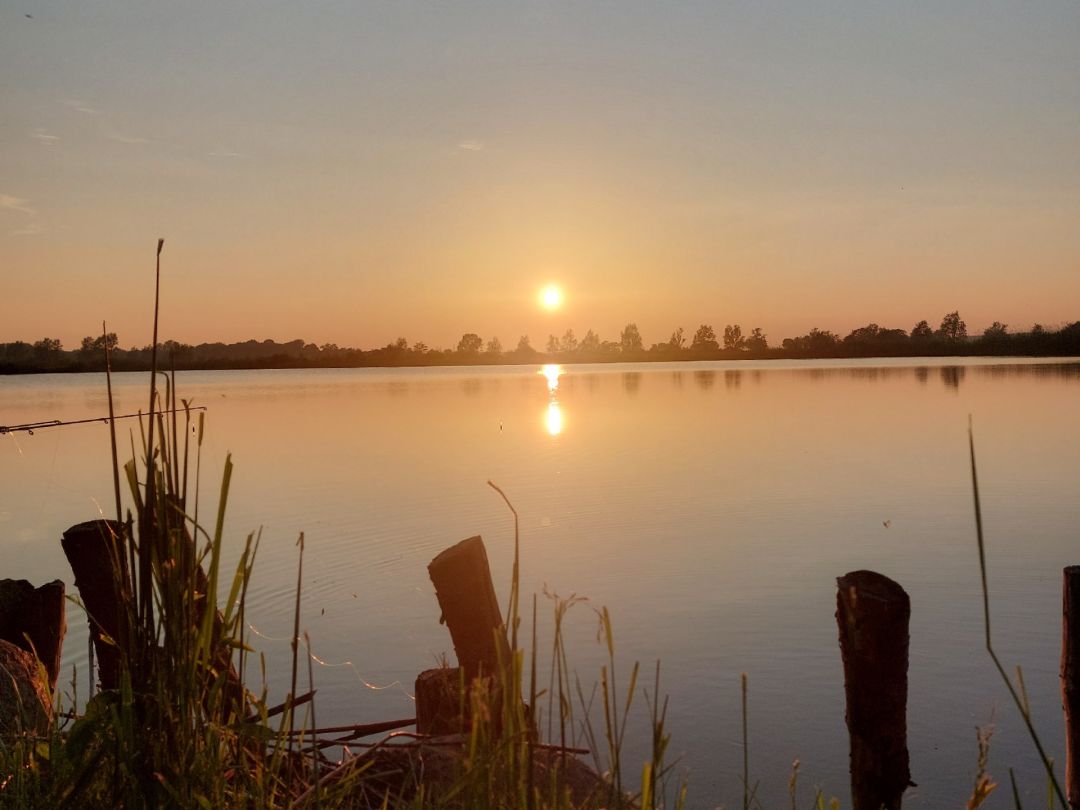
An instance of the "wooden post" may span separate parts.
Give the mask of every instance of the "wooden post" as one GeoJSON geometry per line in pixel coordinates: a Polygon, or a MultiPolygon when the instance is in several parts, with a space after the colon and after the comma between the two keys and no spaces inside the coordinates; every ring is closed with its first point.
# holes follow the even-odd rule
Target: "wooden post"
{"type": "MultiPolygon", "coordinates": [[[[120,665],[119,647],[104,641],[101,634],[106,634],[120,643],[126,643],[125,639],[118,638],[125,615],[120,580],[128,576],[124,539],[125,526],[114,521],[97,520],[79,524],[68,529],[62,536],[62,546],[75,575],[75,582],[91,620],[90,629],[98,661],[99,680],[102,690],[119,687],[120,665]],[[119,571],[110,563],[116,559],[119,571]]],[[[216,653],[212,666],[205,675],[211,683],[220,675],[224,676],[223,692],[226,709],[241,718],[245,715],[247,694],[232,663],[232,649],[220,643],[223,635],[223,616],[218,610],[213,619],[213,636],[216,653]]],[[[196,620],[201,621],[205,608],[205,594],[209,586],[207,575],[200,565],[194,565],[194,583],[196,591],[204,596],[196,605],[196,620]]],[[[196,559],[195,543],[185,530],[182,534],[183,553],[190,562],[196,559]]]]}
{"type": "Polygon", "coordinates": [[[496,675],[499,665],[509,666],[510,652],[503,621],[494,590],[485,548],[481,538],[475,535],[441,552],[428,566],[429,575],[434,585],[442,616],[449,629],[460,666],[464,669],[467,684],[477,677],[496,675]]]}
{"type": "Polygon", "coordinates": [[[853,810],[900,810],[903,792],[910,784],[909,757],[906,738],[906,715],[910,604],[909,597],[899,584],[876,572],[861,570],[838,577],[837,611],[836,616],[845,677],[846,717],[850,740],[850,762],[853,810]]]}
{"type": "Polygon", "coordinates": [[[113,569],[112,560],[125,561],[124,537],[125,527],[116,521],[96,520],[78,524],[63,532],[61,544],[75,577],[75,583],[90,619],[90,634],[94,644],[98,665],[99,682],[103,690],[119,688],[120,664],[119,648],[101,638],[105,634],[123,644],[119,637],[123,607],[118,574],[113,569]]]}
{"type": "Polygon", "coordinates": [[[37,659],[23,648],[5,640],[0,640],[0,738],[15,732],[30,732],[41,737],[48,733],[52,709],[47,688],[42,677],[37,659]]]}
{"type": "Polygon", "coordinates": [[[48,675],[50,692],[55,690],[60,670],[63,641],[66,630],[64,583],[58,579],[36,589],[28,580],[0,580],[0,640],[5,640],[36,656],[44,665],[48,675]]]}
{"type": "Polygon", "coordinates": [[[416,715],[416,729],[418,733],[429,735],[445,735],[463,732],[466,727],[463,712],[460,668],[442,667],[423,671],[419,674],[415,683],[416,715]]]}
{"type": "Polygon", "coordinates": [[[1075,810],[1080,807],[1080,566],[1068,566],[1063,569],[1063,633],[1061,667],[1060,674],[1066,734],[1066,792],[1069,806],[1075,810]]]}

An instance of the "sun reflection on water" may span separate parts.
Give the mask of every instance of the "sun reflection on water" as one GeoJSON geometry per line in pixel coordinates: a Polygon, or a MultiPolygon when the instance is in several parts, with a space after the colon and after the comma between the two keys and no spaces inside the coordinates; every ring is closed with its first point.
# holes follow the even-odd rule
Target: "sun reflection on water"
{"type": "Polygon", "coordinates": [[[557,436],[563,431],[563,414],[557,396],[560,375],[564,372],[560,364],[544,364],[539,373],[547,379],[549,398],[548,408],[545,413],[544,420],[545,427],[549,435],[557,436]]]}
{"type": "Polygon", "coordinates": [[[552,436],[557,436],[562,432],[563,426],[563,417],[559,402],[553,401],[549,403],[545,416],[545,425],[548,433],[552,436]]]}
{"type": "Polygon", "coordinates": [[[557,391],[559,383],[559,378],[563,371],[561,365],[557,364],[544,364],[539,373],[547,378],[548,390],[553,393],[557,391]]]}

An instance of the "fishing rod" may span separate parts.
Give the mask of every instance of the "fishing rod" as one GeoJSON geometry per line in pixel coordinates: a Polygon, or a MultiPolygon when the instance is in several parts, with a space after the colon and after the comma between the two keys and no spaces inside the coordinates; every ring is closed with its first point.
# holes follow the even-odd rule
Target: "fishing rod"
{"type": "MultiPolygon", "coordinates": [[[[54,427],[94,423],[109,423],[110,417],[102,417],[73,420],[52,420],[8,426],[0,425],[0,435],[17,432],[26,432],[33,436],[35,430],[54,427]]],[[[155,414],[166,414],[183,413],[207,410],[206,406],[195,406],[184,409],[173,409],[161,411],[155,411],[155,414]]],[[[132,418],[139,418],[145,415],[141,412],[114,416],[113,421],[132,418]]]]}

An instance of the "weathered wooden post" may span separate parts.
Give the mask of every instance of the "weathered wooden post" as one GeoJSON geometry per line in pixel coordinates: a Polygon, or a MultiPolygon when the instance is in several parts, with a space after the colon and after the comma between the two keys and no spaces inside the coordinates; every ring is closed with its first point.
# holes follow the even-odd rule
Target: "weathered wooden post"
{"type": "MultiPolygon", "coordinates": [[[[125,553],[125,525],[113,521],[97,520],[75,525],[62,534],[62,546],[75,576],[75,582],[90,619],[90,631],[98,661],[99,681],[102,689],[117,689],[120,684],[120,651],[118,645],[128,641],[120,636],[129,606],[124,604],[125,598],[121,584],[129,575],[127,557],[125,553]],[[102,636],[113,638],[118,644],[108,643],[102,636]]],[[[218,610],[213,617],[213,641],[216,655],[206,673],[207,683],[213,683],[222,675],[225,710],[239,717],[245,716],[247,693],[233,665],[231,648],[221,643],[224,632],[222,613],[218,610]]],[[[201,623],[206,606],[205,595],[209,587],[207,575],[200,565],[195,564],[196,552],[194,541],[185,530],[177,538],[183,558],[193,567],[193,583],[197,596],[195,619],[201,623]]]]}
{"type": "Polygon", "coordinates": [[[499,667],[511,666],[511,655],[502,616],[498,605],[485,548],[481,538],[475,535],[437,554],[428,567],[444,621],[449,629],[460,668],[427,670],[418,677],[416,684],[417,710],[417,729],[422,733],[446,733],[463,730],[469,720],[462,715],[460,684],[462,672],[467,693],[471,693],[478,678],[484,678],[495,707],[499,705],[499,667]]]}
{"type": "Polygon", "coordinates": [[[65,587],[63,581],[57,580],[36,588],[27,580],[0,580],[0,638],[36,656],[44,665],[48,675],[50,692],[55,690],[60,670],[63,641],[66,630],[65,605],[65,587]]]}
{"type": "Polygon", "coordinates": [[[1063,569],[1063,631],[1061,667],[1060,674],[1066,734],[1066,793],[1070,808],[1080,808],[1080,566],[1068,566],[1063,569]]]}
{"type": "Polygon", "coordinates": [[[903,792],[911,784],[906,736],[906,715],[910,604],[909,597],[899,584],[875,571],[853,571],[837,579],[837,619],[845,679],[846,717],[850,740],[850,762],[853,810],[900,810],[903,792]]]}
{"type": "Polygon", "coordinates": [[[485,548],[481,537],[475,536],[462,541],[438,554],[428,566],[429,575],[434,585],[443,620],[449,629],[460,666],[464,669],[467,683],[480,676],[494,676],[500,665],[509,665],[510,651],[500,610],[497,601],[485,548]]]}
{"type": "Polygon", "coordinates": [[[415,682],[416,720],[417,733],[436,736],[460,733],[466,726],[464,711],[465,707],[461,705],[462,692],[461,687],[461,669],[444,667],[425,670],[418,675],[415,682]]]}
{"type": "Polygon", "coordinates": [[[119,572],[114,570],[114,565],[124,565],[125,557],[123,539],[126,527],[116,521],[96,520],[77,524],[63,533],[61,544],[75,577],[75,583],[90,619],[90,632],[98,662],[99,683],[103,689],[119,688],[120,664],[119,648],[102,637],[106,635],[119,641],[123,607],[119,572]]]}
{"type": "Polygon", "coordinates": [[[40,675],[38,660],[23,648],[0,638],[0,737],[15,732],[31,731],[41,736],[47,733],[52,715],[52,708],[47,687],[40,675]]]}

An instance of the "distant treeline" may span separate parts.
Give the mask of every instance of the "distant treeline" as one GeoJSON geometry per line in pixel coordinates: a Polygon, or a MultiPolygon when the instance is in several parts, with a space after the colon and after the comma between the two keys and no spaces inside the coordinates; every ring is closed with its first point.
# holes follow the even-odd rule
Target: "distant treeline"
{"type": "MultiPolygon", "coordinates": [[[[680,326],[667,341],[646,346],[635,323],[626,324],[617,341],[602,339],[591,329],[579,340],[573,330],[549,336],[543,351],[533,348],[529,336],[521,336],[513,350],[505,350],[497,336],[486,341],[475,333],[464,333],[454,349],[438,349],[402,338],[381,348],[366,350],[327,344],[320,346],[300,340],[280,343],[271,340],[191,345],[166,340],[157,347],[160,368],[211,369],[428,366],[551,362],[568,363],[802,358],[933,356],[1080,356],[1080,320],[1059,329],[1047,329],[1037,324],[1028,332],[1010,332],[1005,324],[996,322],[978,336],[970,336],[958,312],[947,313],[936,330],[921,320],[910,332],[869,323],[842,337],[830,331],[814,328],[806,335],[784,339],[779,346],[771,346],[762,330],[755,328],[745,335],[739,325],[727,325],[719,336],[710,324],[702,324],[689,339],[680,326]]],[[[104,349],[108,346],[114,371],[148,370],[151,363],[151,347],[121,349],[115,332],[83,339],[80,348],[65,350],[58,339],[0,344],[0,373],[101,371],[104,349]]]]}

